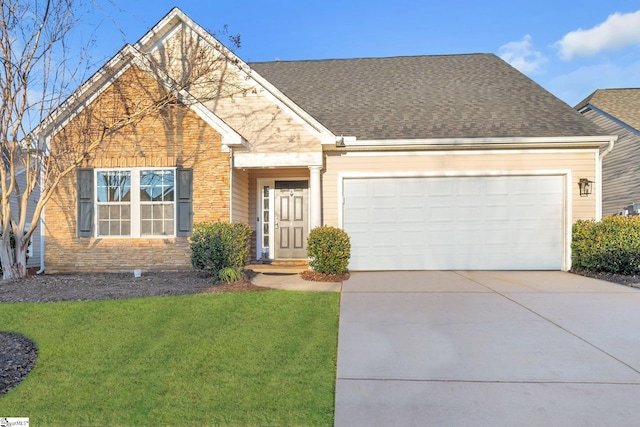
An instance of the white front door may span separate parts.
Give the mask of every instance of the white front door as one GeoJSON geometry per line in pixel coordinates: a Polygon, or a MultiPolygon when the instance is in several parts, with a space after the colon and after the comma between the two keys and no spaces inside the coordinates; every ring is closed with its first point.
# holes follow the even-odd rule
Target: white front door
{"type": "Polygon", "coordinates": [[[258,205],[259,211],[257,221],[257,254],[257,258],[265,260],[272,259],[307,259],[307,242],[309,226],[308,205],[309,183],[307,179],[287,180],[258,180],[258,205]]]}

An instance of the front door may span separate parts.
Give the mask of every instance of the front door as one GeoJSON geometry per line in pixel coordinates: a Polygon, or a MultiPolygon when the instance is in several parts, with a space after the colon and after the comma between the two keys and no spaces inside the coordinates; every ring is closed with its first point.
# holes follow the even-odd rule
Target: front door
{"type": "Polygon", "coordinates": [[[308,191],[308,181],[305,180],[301,181],[275,181],[275,215],[274,219],[275,243],[275,259],[303,259],[307,257],[307,247],[308,209],[307,205],[308,191]]]}

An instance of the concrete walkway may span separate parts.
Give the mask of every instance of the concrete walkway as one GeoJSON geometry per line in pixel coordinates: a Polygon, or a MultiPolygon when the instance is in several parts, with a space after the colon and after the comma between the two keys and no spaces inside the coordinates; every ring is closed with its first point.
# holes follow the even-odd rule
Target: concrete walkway
{"type": "Polygon", "coordinates": [[[275,289],[286,290],[310,291],[329,292],[340,292],[342,287],[342,282],[321,282],[305,281],[298,273],[272,273],[266,272],[264,273],[257,273],[251,280],[252,283],[258,286],[275,289]]]}
{"type": "Polygon", "coordinates": [[[633,426],[640,422],[640,290],[561,272],[355,272],[343,285],[339,334],[335,417],[335,426],[633,426]]]}

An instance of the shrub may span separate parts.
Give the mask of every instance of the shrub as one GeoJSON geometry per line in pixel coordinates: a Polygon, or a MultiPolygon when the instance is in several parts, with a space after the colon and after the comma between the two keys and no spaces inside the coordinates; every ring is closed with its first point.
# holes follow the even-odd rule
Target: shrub
{"type": "Polygon", "coordinates": [[[310,259],[310,266],[312,270],[325,274],[342,274],[346,272],[349,263],[351,246],[349,237],[346,232],[341,229],[333,227],[324,226],[315,228],[310,232],[308,240],[308,255],[310,259]]]}
{"type": "MultiPolygon", "coordinates": [[[[194,269],[205,272],[219,279],[221,270],[232,267],[242,273],[248,259],[251,231],[249,225],[238,223],[205,222],[194,225],[194,229],[191,239],[191,261],[194,269]]],[[[226,272],[225,277],[230,276],[226,272]]]]}
{"type": "Polygon", "coordinates": [[[232,283],[238,281],[243,278],[243,273],[241,269],[234,267],[225,267],[220,270],[218,274],[218,278],[223,282],[228,283],[232,283]]]}
{"type": "Polygon", "coordinates": [[[573,226],[572,257],[573,268],[578,271],[586,270],[596,272],[605,272],[629,275],[640,274],[640,217],[630,217],[617,216],[604,218],[601,222],[579,220],[573,226]]]}

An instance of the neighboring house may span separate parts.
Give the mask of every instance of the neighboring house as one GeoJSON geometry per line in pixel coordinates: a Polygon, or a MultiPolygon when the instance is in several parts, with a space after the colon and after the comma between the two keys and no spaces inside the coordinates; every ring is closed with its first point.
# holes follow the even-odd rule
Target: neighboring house
{"type": "MultiPolygon", "coordinates": [[[[30,246],[27,252],[27,267],[32,269],[41,266],[41,230],[40,221],[37,221],[36,228],[30,239],[30,246]]],[[[31,224],[29,221],[33,218],[34,211],[40,196],[40,190],[37,186],[32,193],[31,193],[27,207],[27,223],[24,230],[27,230],[31,224]]],[[[16,177],[18,182],[18,186],[23,190],[26,186],[25,174],[26,170],[22,169],[21,171],[17,172],[16,177]]],[[[11,204],[12,213],[17,217],[18,211],[18,202],[16,197],[12,197],[11,204]]]]}
{"type": "MultiPolygon", "coordinates": [[[[595,91],[574,108],[598,125],[607,133],[619,135],[615,148],[603,161],[602,170],[602,185],[603,215],[618,214],[635,203],[637,208],[640,201],[640,88],[627,88],[625,89],[600,89],[595,91]]],[[[631,208],[629,213],[637,213],[631,208]]]]}
{"type": "MultiPolygon", "coordinates": [[[[37,221],[35,232],[31,235],[30,244],[27,254],[27,267],[33,271],[39,270],[41,265],[41,240],[42,242],[40,221],[37,221]],[[37,266],[38,270],[34,270],[37,266]]],[[[34,211],[40,196],[40,190],[37,186],[30,195],[27,207],[27,223],[24,230],[27,230],[31,224],[29,221],[33,218],[34,211]]],[[[16,172],[16,177],[17,185],[22,192],[26,186],[26,169],[22,168],[16,172]]],[[[15,191],[11,195],[10,201],[12,214],[16,220],[18,219],[19,205],[18,198],[15,191]]]]}
{"type": "MultiPolygon", "coordinates": [[[[180,102],[109,139],[101,151],[65,180],[46,208],[46,264],[47,272],[152,270],[190,268],[189,236],[193,223],[209,220],[248,222],[254,232],[251,257],[260,260],[305,259],[308,230],[324,224],[346,229],[352,241],[351,270],[426,269],[538,269],[565,270],[570,268],[571,227],[574,220],[600,218],[601,149],[612,146],[615,139],[493,54],[481,54],[259,63],[246,64],[178,9],[174,9],[133,46],[126,46],[51,117],[52,129],[61,129],[82,117],[86,108],[108,110],[116,83],[121,97],[151,97],[160,83],[141,66],[145,55],[153,59],[167,50],[196,43],[204,62],[222,53],[233,59],[226,75],[242,93],[199,102],[199,87],[175,94],[180,102]],[[595,182],[595,192],[581,198],[578,183],[581,178],[595,182]]],[[[58,130],[50,134],[54,145],[58,130]]]]}

